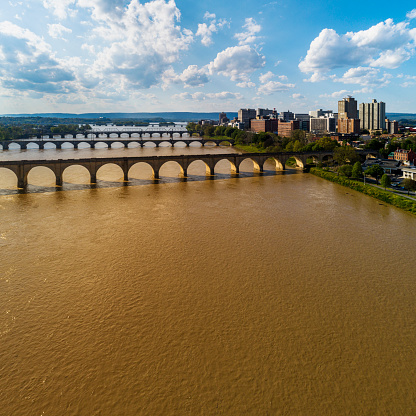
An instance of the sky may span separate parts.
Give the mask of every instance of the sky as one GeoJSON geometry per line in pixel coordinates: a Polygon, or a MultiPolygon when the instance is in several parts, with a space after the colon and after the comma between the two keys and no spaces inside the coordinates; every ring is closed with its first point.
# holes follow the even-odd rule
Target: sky
{"type": "Polygon", "coordinates": [[[265,108],[302,113],[321,108],[337,111],[337,101],[348,95],[355,97],[358,102],[385,101],[387,112],[416,113],[416,2],[403,0],[394,4],[385,0],[316,1],[294,0],[279,1],[225,0],[196,1],[192,0],[0,0],[0,114],[62,112],[74,113],[97,112],[145,112],[178,111],[207,112],[236,111],[240,108],[265,108]]]}

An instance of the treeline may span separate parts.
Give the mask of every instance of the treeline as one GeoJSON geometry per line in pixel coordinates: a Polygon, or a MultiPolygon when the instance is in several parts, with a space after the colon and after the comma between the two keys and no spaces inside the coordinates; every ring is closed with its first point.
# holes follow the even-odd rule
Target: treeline
{"type": "Polygon", "coordinates": [[[44,117],[40,117],[0,117],[0,126],[8,127],[11,126],[24,126],[43,127],[47,127],[59,125],[71,125],[78,124],[76,125],[89,124],[105,125],[112,122],[110,119],[105,117],[101,118],[94,119],[76,118],[64,118],[44,117]]]}
{"type": "Polygon", "coordinates": [[[194,133],[209,137],[222,138],[226,139],[230,138],[234,140],[235,145],[249,146],[253,146],[260,151],[275,152],[288,151],[286,152],[319,151],[330,151],[339,146],[338,142],[328,137],[323,137],[312,143],[308,143],[305,131],[301,130],[297,130],[293,131],[290,137],[283,137],[273,133],[267,133],[263,132],[257,133],[246,131],[231,127],[221,126],[214,126],[208,125],[202,126],[195,123],[188,123],[187,127],[188,133],[194,133]]]}
{"type": "Polygon", "coordinates": [[[365,145],[365,149],[377,150],[382,156],[382,157],[387,159],[389,154],[394,151],[398,149],[402,149],[416,151],[416,136],[412,135],[404,139],[399,139],[395,138],[389,139],[389,142],[387,142],[387,139],[372,139],[365,145]]]}
{"type": "Polygon", "coordinates": [[[30,136],[33,136],[41,134],[70,134],[85,133],[85,131],[91,128],[88,124],[84,125],[72,124],[62,124],[55,126],[39,126],[27,124],[28,125],[14,126],[4,126],[0,125],[0,140],[16,140],[30,136]]]}

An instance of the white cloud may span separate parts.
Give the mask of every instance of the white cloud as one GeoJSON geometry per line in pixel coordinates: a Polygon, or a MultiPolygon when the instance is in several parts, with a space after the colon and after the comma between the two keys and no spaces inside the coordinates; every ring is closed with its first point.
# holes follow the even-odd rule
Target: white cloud
{"type": "Polygon", "coordinates": [[[278,81],[269,81],[259,87],[258,92],[260,94],[266,95],[270,95],[274,93],[279,92],[287,91],[295,87],[295,84],[285,84],[278,81]]]}
{"type": "Polygon", "coordinates": [[[345,96],[348,92],[347,90],[339,90],[341,91],[337,91],[330,94],[322,94],[318,97],[327,98],[340,98],[345,96]]]}
{"type": "Polygon", "coordinates": [[[57,59],[52,52],[50,46],[41,38],[29,30],[21,27],[10,22],[0,22],[0,46],[2,62],[0,64],[0,76],[2,87],[7,89],[29,91],[40,93],[67,93],[75,90],[75,74],[62,62],[57,59]]]}
{"type": "MultiPolygon", "coordinates": [[[[180,57],[180,52],[188,48],[193,39],[192,32],[180,28],[177,23],[180,19],[180,13],[174,1],[155,0],[142,4],[137,0],[132,0],[124,10],[118,10],[122,6],[106,7],[98,0],[82,0],[83,4],[93,8],[93,15],[99,25],[95,32],[95,36],[110,44],[98,52],[95,63],[90,70],[91,75],[105,79],[111,78],[110,82],[116,82],[127,88],[148,88],[159,83],[165,70],[180,57]]],[[[119,0],[113,0],[114,3],[121,4],[119,0]]]]}
{"type": "Polygon", "coordinates": [[[375,68],[365,67],[358,67],[356,68],[351,68],[343,74],[342,78],[335,78],[334,81],[339,82],[346,84],[359,84],[365,86],[378,86],[378,87],[386,85],[391,81],[388,80],[392,77],[390,74],[384,73],[381,79],[379,76],[380,70],[375,68]]]}
{"type": "Polygon", "coordinates": [[[369,66],[375,67],[379,67],[393,69],[397,68],[402,63],[407,60],[411,57],[411,53],[403,48],[398,48],[394,50],[388,50],[381,53],[378,59],[374,60],[369,66]]]}
{"type": "Polygon", "coordinates": [[[292,98],[297,99],[303,99],[305,98],[302,94],[298,93],[294,93],[293,95],[292,93],[292,98]]]}
{"type": "MultiPolygon", "coordinates": [[[[279,81],[273,81],[272,79],[277,76],[270,71],[259,76],[259,80],[262,85],[258,89],[258,94],[263,95],[270,95],[274,93],[279,92],[287,91],[295,87],[295,84],[286,84],[279,81]]],[[[278,78],[282,79],[282,76],[278,76],[278,78]]],[[[283,76],[284,80],[288,77],[283,76]]]]}
{"type": "Polygon", "coordinates": [[[410,20],[415,19],[416,17],[416,9],[414,9],[412,10],[406,14],[406,17],[410,20]]]}
{"type": "Polygon", "coordinates": [[[359,90],[355,90],[354,89],[353,94],[370,94],[374,92],[373,88],[365,87],[364,87],[359,90]]]}
{"type": "Polygon", "coordinates": [[[240,33],[235,33],[235,38],[239,41],[239,45],[243,45],[255,42],[258,38],[257,35],[261,30],[261,26],[257,24],[253,18],[246,18],[245,20],[245,24],[243,27],[244,31],[240,33]]]}
{"type": "Polygon", "coordinates": [[[259,80],[261,83],[265,83],[272,79],[275,75],[270,71],[268,71],[268,72],[259,76],[259,80]]]}
{"type": "Polygon", "coordinates": [[[200,36],[201,38],[201,43],[205,46],[209,46],[213,43],[212,38],[212,34],[218,31],[215,23],[211,23],[209,26],[205,23],[201,23],[203,24],[198,24],[198,29],[196,33],[196,36],[200,36]]]}
{"type": "Polygon", "coordinates": [[[184,93],[176,94],[171,97],[174,100],[193,100],[197,101],[216,100],[239,100],[243,98],[242,94],[229,92],[227,91],[216,93],[209,93],[197,92],[192,94],[188,93],[184,93]]]}
{"type": "Polygon", "coordinates": [[[317,38],[312,41],[306,56],[299,64],[300,70],[305,73],[313,73],[309,81],[314,82],[324,79],[326,73],[337,68],[364,66],[369,66],[385,68],[396,68],[403,62],[409,59],[416,49],[416,29],[409,29],[408,22],[401,22],[395,25],[392,19],[388,19],[365,30],[338,35],[334,29],[323,29],[317,38]]]}
{"type": "Polygon", "coordinates": [[[211,20],[210,24],[204,23],[198,24],[198,28],[195,35],[201,37],[201,43],[205,46],[209,46],[213,43],[212,38],[213,33],[217,33],[219,29],[223,28],[225,26],[229,25],[229,21],[225,19],[221,19],[217,22],[215,13],[206,12],[204,16],[204,20],[211,20]]]}
{"type": "Polygon", "coordinates": [[[48,24],[48,31],[49,35],[53,38],[58,38],[62,37],[63,33],[72,33],[72,30],[58,23],[59,24],[48,24]]]}
{"type": "Polygon", "coordinates": [[[209,19],[214,19],[216,18],[216,14],[215,13],[211,13],[207,11],[206,13],[205,11],[204,18],[204,19],[208,20],[209,19]]]}
{"type": "Polygon", "coordinates": [[[217,73],[228,77],[233,81],[249,81],[249,75],[258,69],[263,67],[265,64],[265,57],[260,54],[248,45],[244,45],[242,46],[230,47],[217,54],[217,57],[208,66],[209,72],[210,74],[217,73]]]}
{"type": "Polygon", "coordinates": [[[69,6],[74,6],[76,2],[76,0],[43,0],[43,6],[48,9],[50,9],[55,16],[62,20],[67,18],[68,14],[73,15],[77,12],[75,10],[69,6]]]}
{"type": "Polygon", "coordinates": [[[175,83],[173,84],[184,83],[184,87],[199,87],[209,82],[209,79],[207,75],[206,69],[202,68],[201,69],[196,65],[190,65],[179,75],[176,74],[172,68],[167,69],[163,74],[163,81],[166,88],[170,84],[175,83]]]}
{"type": "Polygon", "coordinates": [[[242,88],[251,88],[256,86],[256,84],[250,81],[246,81],[238,83],[237,82],[236,86],[242,88]]]}

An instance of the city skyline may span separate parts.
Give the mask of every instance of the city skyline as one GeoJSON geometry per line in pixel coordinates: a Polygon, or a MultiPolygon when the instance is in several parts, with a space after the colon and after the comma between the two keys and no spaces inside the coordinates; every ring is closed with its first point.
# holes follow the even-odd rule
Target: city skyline
{"type": "Polygon", "coordinates": [[[220,2],[215,0],[206,5],[193,3],[188,0],[157,0],[142,2],[135,0],[29,0],[25,2],[11,0],[0,12],[0,113],[83,112],[235,111],[239,108],[273,108],[303,112],[319,108],[336,109],[339,99],[352,94],[359,103],[377,100],[387,103],[387,112],[416,113],[415,87],[416,11],[414,2],[405,1],[391,8],[386,1],[364,3],[352,0],[347,6],[338,3],[330,6],[323,2],[310,3],[305,1],[220,2]]]}

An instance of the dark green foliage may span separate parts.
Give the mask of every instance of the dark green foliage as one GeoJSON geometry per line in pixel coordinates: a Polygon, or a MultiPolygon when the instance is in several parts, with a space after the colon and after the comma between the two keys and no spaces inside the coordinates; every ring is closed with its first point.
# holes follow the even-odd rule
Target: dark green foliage
{"type": "Polygon", "coordinates": [[[380,165],[376,164],[373,165],[365,170],[364,174],[372,177],[376,179],[377,185],[378,183],[378,178],[382,176],[384,174],[384,170],[380,165]]]}
{"type": "Polygon", "coordinates": [[[416,215],[416,201],[411,200],[402,196],[367,185],[365,185],[361,182],[355,181],[335,174],[331,172],[328,172],[317,168],[312,168],[310,172],[315,175],[363,193],[387,203],[416,215]]]}
{"type": "Polygon", "coordinates": [[[381,176],[381,182],[380,180],[381,186],[383,186],[386,190],[386,188],[391,186],[391,178],[387,174],[383,174],[382,178],[381,176]]]}
{"type": "Polygon", "coordinates": [[[341,175],[350,178],[352,176],[353,166],[349,165],[344,165],[340,167],[339,168],[338,170],[341,175]]]}
{"type": "Polygon", "coordinates": [[[402,183],[402,186],[408,191],[408,195],[411,190],[416,190],[416,181],[413,180],[409,178],[405,178],[402,183]]]}
{"type": "Polygon", "coordinates": [[[352,178],[357,179],[358,179],[362,178],[363,174],[362,167],[361,163],[358,160],[354,165],[352,171],[352,178]]]}
{"type": "Polygon", "coordinates": [[[350,146],[344,146],[334,149],[334,161],[336,161],[339,165],[352,164],[353,164],[360,159],[359,158],[354,148],[350,146]]]}

